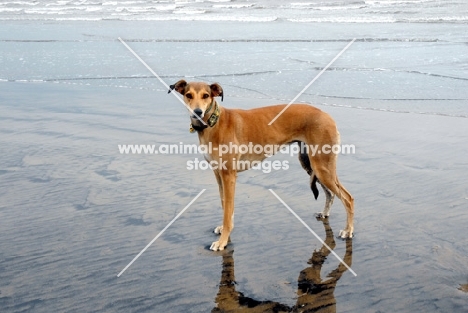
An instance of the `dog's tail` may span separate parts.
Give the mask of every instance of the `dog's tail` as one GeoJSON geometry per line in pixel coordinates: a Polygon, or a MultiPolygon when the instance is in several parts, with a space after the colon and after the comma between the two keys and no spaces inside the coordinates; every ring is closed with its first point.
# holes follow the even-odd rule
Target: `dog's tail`
{"type": "Polygon", "coordinates": [[[302,166],[306,171],[310,177],[310,187],[314,196],[315,199],[317,200],[319,193],[318,189],[316,184],[318,180],[312,169],[308,153],[307,154],[307,149],[304,149],[305,142],[299,142],[300,150],[299,155],[298,153],[299,160],[302,166]]]}
{"type": "Polygon", "coordinates": [[[312,174],[310,184],[310,186],[315,198],[315,200],[317,200],[319,193],[318,189],[316,184],[318,180],[315,174],[312,174]]]}

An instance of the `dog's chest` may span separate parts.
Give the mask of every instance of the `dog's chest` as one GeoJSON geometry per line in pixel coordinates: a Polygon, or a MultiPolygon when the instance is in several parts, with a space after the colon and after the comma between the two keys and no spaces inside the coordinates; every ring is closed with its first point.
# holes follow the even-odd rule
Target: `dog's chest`
{"type": "Polygon", "coordinates": [[[210,154],[209,153],[205,153],[204,155],[204,159],[208,162],[211,162],[212,159],[210,154]]]}
{"type": "Polygon", "coordinates": [[[212,159],[211,154],[213,151],[212,143],[205,140],[201,137],[199,138],[199,142],[201,149],[200,149],[203,154],[206,161],[210,162],[212,159]]]}

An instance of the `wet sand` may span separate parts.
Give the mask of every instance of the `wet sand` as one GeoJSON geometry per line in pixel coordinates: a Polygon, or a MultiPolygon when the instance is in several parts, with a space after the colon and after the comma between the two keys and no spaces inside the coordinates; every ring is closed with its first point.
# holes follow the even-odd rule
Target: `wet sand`
{"type": "MultiPolygon", "coordinates": [[[[325,200],[322,192],[316,202],[308,186],[308,178],[295,157],[276,155],[274,159],[289,160],[289,170],[268,173],[249,171],[239,174],[236,192],[235,228],[226,252],[210,252],[207,247],[217,238],[211,231],[221,222],[220,200],[214,175],[208,171],[187,171],[187,161],[202,155],[121,155],[118,150],[118,144],[198,144],[197,136],[188,132],[189,119],[184,108],[152,79],[148,89],[72,82],[0,82],[0,306],[3,312],[242,312],[294,311],[353,312],[462,312],[466,310],[468,273],[468,240],[464,235],[468,221],[468,190],[465,182],[468,172],[467,118],[436,114],[400,113],[362,108],[376,108],[375,99],[333,99],[334,105],[318,104],[319,108],[331,114],[337,122],[343,143],[356,145],[356,154],[339,156],[338,173],[341,181],[355,198],[355,239],[344,241],[335,238],[344,225],[346,216],[342,204],[335,199],[330,219],[317,221],[313,214],[322,209],[325,200]],[[357,274],[356,278],[308,232],[267,189],[273,189],[357,274]],[[119,279],[118,274],[203,188],[207,190],[119,279]]],[[[245,108],[277,103],[276,99],[255,97],[246,90],[246,97],[235,86],[241,78],[236,77],[227,85],[236,95],[232,97],[226,92],[224,106],[245,108]]],[[[123,47],[119,53],[129,56],[123,47]]],[[[177,71],[184,72],[183,63],[177,71]]]]}
{"type": "MultiPolygon", "coordinates": [[[[356,155],[340,156],[338,173],[342,182],[356,198],[356,237],[348,242],[332,238],[345,223],[345,212],[339,200],[333,205],[331,218],[324,224],[312,216],[324,203],[323,194],[314,202],[306,174],[293,157],[289,170],[267,174],[250,170],[239,175],[236,199],[236,226],[227,251],[215,253],[206,249],[216,237],[210,230],[220,222],[221,214],[215,179],[210,171],[186,171],[186,161],[194,156],[180,155],[119,155],[117,145],[123,143],[197,142],[196,136],[188,133],[185,110],[170,97],[163,98],[164,112],[155,112],[153,104],[143,100],[153,96],[152,92],[130,93],[116,89],[110,95],[107,88],[45,84],[2,83],[1,144],[2,148],[0,220],[2,232],[0,301],[6,312],[86,311],[121,312],[157,311],[176,312],[203,312],[242,307],[246,311],[274,307],[287,310],[324,305],[324,311],[357,312],[424,310],[461,312],[466,304],[467,294],[458,288],[467,280],[467,239],[462,235],[466,222],[467,188],[461,183],[466,175],[466,137],[468,126],[464,118],[391,113],[321,106],[337,120],[344,143],[356,143],[356,155]],[[275,190],[359,275],[354,277],[269,193],[268,188],[275,190]],[[203,188],[208,189],[119,279],[116,275],[203,188]],[[51,95],[67,94],[66,107],[59,101],[50,101],[51,95]]],[[[249,99],[229,100],[231,106],[243,103],[249,99]]]]}

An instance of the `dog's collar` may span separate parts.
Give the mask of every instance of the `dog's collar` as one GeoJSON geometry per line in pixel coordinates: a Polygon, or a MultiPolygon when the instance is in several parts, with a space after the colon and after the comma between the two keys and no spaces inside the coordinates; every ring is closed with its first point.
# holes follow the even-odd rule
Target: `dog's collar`
{"type": "Polygon", "coordinates": [[[219,119],[220,114],[220,110],[219,106],[216,101],[213,101],[208,110],[206,111],[208,112],[210,111],[213,104],[214,102],[214,110],[213,112],[207,121],[207,124],[211,127],[212,127],[216,124],[219,119]]]}
{"type": "MultiPolygon", "coordinates": [[[[213,100],[213,101],[210,105],[206,111],[207,112],[209,112],[212,108],[214,103],[214,110],[212,114],[210,116],[207,121],[207,125],[211,127],[212,127],[218,122],[220,114],[220,110],[219,106],[215,100],[213,100]]],[[[191,124],[189,129],[191,133],[195,132],[196,131],[200,132],[204,130],[207,126],[205,125],[199,126],[195,126],[191,124]]]]}

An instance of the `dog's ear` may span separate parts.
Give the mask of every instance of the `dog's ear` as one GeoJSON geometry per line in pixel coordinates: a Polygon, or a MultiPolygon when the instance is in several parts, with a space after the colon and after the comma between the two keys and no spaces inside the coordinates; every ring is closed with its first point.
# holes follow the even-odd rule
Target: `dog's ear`
{"type": "Polygon", "coordinates": [[[210,85],[211,92],[211,96],[214,97],[220,96],[221,97],[221,101],[223,101],[224,96],[223,94],[223,90],[221,86],[217,83],[214,83],[210,85]]]}
{"type": "Polygon", "coordinates": [[[187,82],[184,80],[180,80],[174,84],[169,86],[171,88],[168,91],[168,93],[172,93],[170,92],[175,89],[178,92],[183,95],[185,94],[185,89],[187,85],[187,82]]]}

